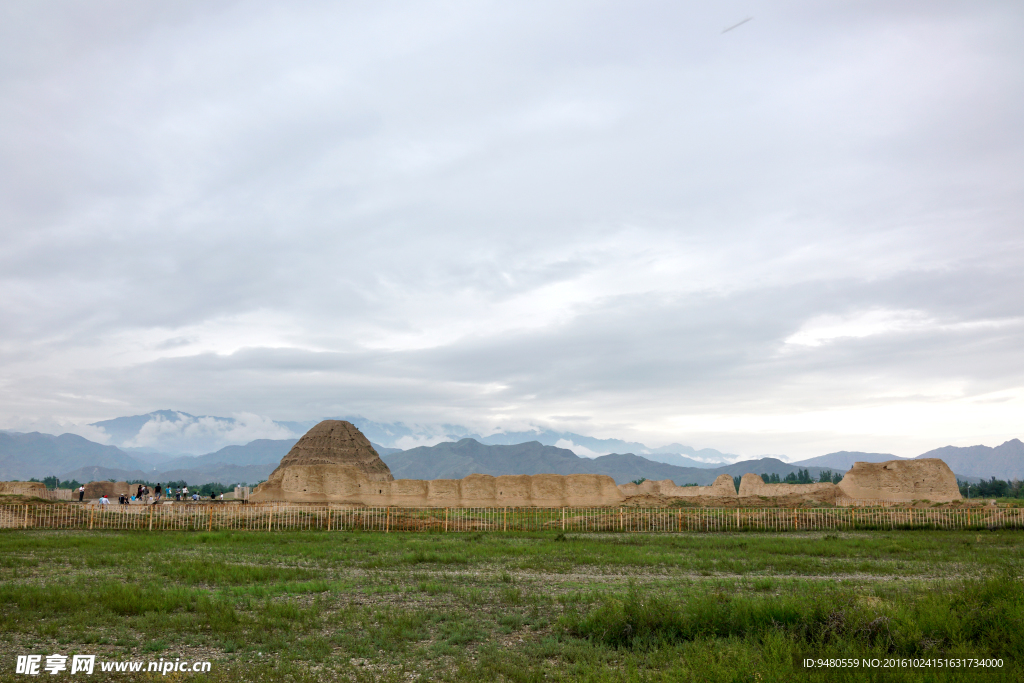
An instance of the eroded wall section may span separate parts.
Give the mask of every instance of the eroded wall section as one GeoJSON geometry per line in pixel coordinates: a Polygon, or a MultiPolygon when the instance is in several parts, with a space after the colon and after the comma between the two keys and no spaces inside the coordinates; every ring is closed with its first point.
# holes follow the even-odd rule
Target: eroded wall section
{"type": "Polygon", "coordinates": [[[4,481],[0,483],[0,495],[16,495],[42,497],[46,496],[46,489],[45,484],[38,482],[4,481]]]}
{"type": "Polygon", "coordinates": [[[375,506],[442,507],[503,507],[507,506],[564,507],[585,507],[614,505],[623,502],[624,497],[609,476],[590,474],[558,475],[553,474],[492,476],[476,474],[460,479],[373,481],[356,468],[332,465],[307,466],[294,465],[280,468],[250,496],[250,501],[331,502],[375,506]]]}
{"type": "Polygon", "coordinates": [[[943,460],[930,459],[897,460],[880,463],[856,462],[838,485],[842,495],[852,499],[905,501],[924,500],[935,502],[949,502],[962,499],[955,476],[943,460]]]}

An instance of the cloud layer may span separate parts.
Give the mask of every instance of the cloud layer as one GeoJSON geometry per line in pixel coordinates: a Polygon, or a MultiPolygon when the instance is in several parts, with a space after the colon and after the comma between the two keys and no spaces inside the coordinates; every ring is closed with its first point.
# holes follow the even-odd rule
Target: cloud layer
{"type": "Polygon", "coordinates": [[[356,7],[322,3],[176,3],[174,7],[108,3],[9,6],[0,24],[0,321],[0,427],[36,420],[83,422],[169,407],[199,414],[247,413],[294,421],[350,413],[385,421],[468,424],[481,433],[536,424],[647,443],[678,441],[735,452],[809,456],[841,448],[915,454],[937,445],[1000,442],[1019,434],[1024,397],[1024,229],[1024,52],[1021,4],[738,2],[698,8],[680,3],[394,3],[356,7]]]}
{"type": "Polygon", "coordinates": [[[222,419],[214,417],[197,417],[178,413],[173,420],[157,415],[145,423],[134,437],[120,445],[128,447],[152,448],[173,453],[181,452],[199,454],[214,451],[231,444],[243,444],[259,439],[288,439],[300,436],[264,417],[251,414],[238,414],[229,419],[222,419]]]}

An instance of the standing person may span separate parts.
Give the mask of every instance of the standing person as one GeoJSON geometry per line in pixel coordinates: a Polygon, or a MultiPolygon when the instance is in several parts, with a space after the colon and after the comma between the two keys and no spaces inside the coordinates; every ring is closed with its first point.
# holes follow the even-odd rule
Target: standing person
{"type": "Polygon", "coordinates": [[[160,482],[159,484],[158,482],[154,488],[155,499],[159,502],[161,495],[162,491],[160,482]]]}
{"type": "Polygon", "coordinates": [[[98,501],[100,505],[109,505],[109,501],[106,494],[103,494],[99,500],[100,501],[98,501]]]}
{"type": "Polygon", "coordinates": [[[78,490],[79,496],[79,502],[83,502],[85,489],[84,485],[81,485],[78,490]]]}
{"type": "Polygon", "coordinates": [[[136,500],[141,499],[143,492],[143,485],[140,483],[138,486],[135,498],[138,499],[136,500]]]}

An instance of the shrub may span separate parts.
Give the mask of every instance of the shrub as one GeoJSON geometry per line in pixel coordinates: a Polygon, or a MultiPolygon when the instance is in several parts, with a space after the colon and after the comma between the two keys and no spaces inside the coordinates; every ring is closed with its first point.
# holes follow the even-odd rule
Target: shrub
{"type": "Polygon", "coordinates": [[[668,644],[711,638],[747,638],[758,642],[781,634],[809,647],[836,642],[908,656],[963,647],[982,654],[1019,660],[1024,654],[1024,586],[1010,575],[981,581],[965,581],[955,589],[931,593],[915,601],[909,597],[895,604],[865,603],[853,594],[835,588],[802,595],[745,597],[714,592],[685,600],[631,589],[624,597],[607,597],[587,614],[569,612],[559,623],[564,633],[617,648],[648,649],[668,644]]]}

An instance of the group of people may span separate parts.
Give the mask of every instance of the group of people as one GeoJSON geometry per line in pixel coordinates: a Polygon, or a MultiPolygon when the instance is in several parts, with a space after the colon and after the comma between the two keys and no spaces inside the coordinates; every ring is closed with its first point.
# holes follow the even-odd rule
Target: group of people
{"type": "MultiPolygon", "coordinates": [[[[172,494],[176,501],[190,501],[197,502],[202,498],[197,491],[190,494],[187,485],[177,488],[169,487],[165,488],[158,482],[151,491],[149,486],[139,483],[135,494],[120,494],[118,499],[120,505],[129,505],[133,503],[145,501],[150,504],[156,504],[164,495],[169,500],[172,494]]],[[[85,486],[83,485],[78,488],[79,502],[84,502],[85,486]]],[[[211,492],[210,500],[224,500],[223,493],[219,494],[211,492]]],[[[99,504],[104,505],[110,502],[105,494],[98,500],[99,504]]]]}

